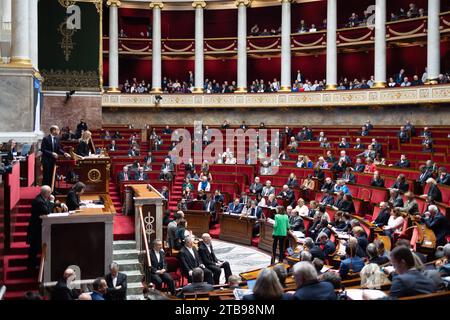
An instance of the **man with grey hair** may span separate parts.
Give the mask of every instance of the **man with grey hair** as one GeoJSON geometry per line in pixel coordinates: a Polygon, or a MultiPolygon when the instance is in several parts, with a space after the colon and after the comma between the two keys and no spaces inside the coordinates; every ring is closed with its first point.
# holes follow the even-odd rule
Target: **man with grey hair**
{"type": "Polygon", "coordinates": [[[201,270],[203,269],[197,267],[192,270],[192,282],[186,286],[181,289],[181,292],[179,296],[180,298],[184,297],[184,293],[205,292],[209,292],[214,290],[214,288],[211,284],[204,282],[204,270],[201,270]]]}
{"type": "Polygon", "coordinates": [[[71,268],[67,268],[64,272],[63,276],[56,284],[51,291],[51,300],[62,301],[73,300],[77,298],[79,293],[71,287],[72,282],[76,279],[76,275],[75,271],[71,268]]]}
{"type": "Polygon", "coordinates": [[[325,258],[323,253],[320,247],[315,244],[313,239],[309,237],[306,237],[304,243],[304,250],[309,251],[313,259],[314,258],[318,258],[322,260],[326,259],[325,258]]]}
{"type": "Polygon", "coordinates": [[[212,285],[214,284],[213,279],[213,272],[206,267],[199,254],[197,250],[193,246],[193,241],[192,237],[188,236],[185,239],[185,245],[181,249],[178,256],[181,265],[181,269],[184,276],[187,277],[189,282],[192,282],[192,277],[193,269],[197,268],[201,268],[204,273],[204,278],[208,283],[212,285]]]}
{"type": "Polygon", "coordinates": [[[127,286],[127,275],[123,273],[119,272],[119,266],[116,262],[112,262],[110,266],[110,273],[105,276],[105,279],[107,284],[107,288],[105,296],[106,300],[126,300],[127,286]]]}
{"type": "Polygon", "coordinates": [[[446,237],[448,233],[449,228],[447,219],[440,211],[436,205],[429,205],[427,213],[426,211],[421,219],[421,222],[425,223],[428,228],[432,229],[436,237],[436,245],[441,246],[446,245],[446,237]]]}
{"type": "Polygon", "coordinates": [[[318,275],[316,270],[312,263],[304,261],[302,261],[295,264],[293,268],[294,277],[297,285],[297,289],[294,295],[294,300],[336,300],[336,295],[334,290],[334,286],[328,281],[324,281],[320,282],[318,279],[318,275]]]}
{"type": "Polygon", "coordinates": [[[199,243],[198,247],[198,251],[201,258],[206,267],[213,272],[214,284],[218,285],[220,281],[221,269],[224,269],[225,279],[228,279],[232,274],[229,262],[219,260],[216,256],[212,246],[212,241],[211,237],[208,233],[204,233],[202,236],[203,241],[199,243]]]}
{"type": "Polygon", "coordinates": [[[31,215],[27,231],[27,244],[29,244],[28,255],[28,268],[31,270],[35,269],[38,265],[39,261],[36,257],[41,248],[42,243],[42,223],[41,216],[50,214],[53,210],[55,203],[53,202],[54,198],[51,193],[52,193],[52,189],[47,185],[43,185],[38,196],[32,201],[31,211],[31,215]]]}
{"type": "Polygon", "coordinates": [[[175,285],[173,279],[169,273],[162,242],[160,239],[155,239],[153,242],[153,247],[150,251],[150,260],[151,264],[149,277],[151,282],[154,284],[157,290],[161,290],[163,283],[166,283],[170,293],[175,296],[175,285]]]}
{"type": "Polygon", "coordinates": [[[437,264],[438,270],[441,276],[442,277],[446,277],[450,276],[450,243],[447,243],[443,248],[444,258],[438,263],[437,264]]]}

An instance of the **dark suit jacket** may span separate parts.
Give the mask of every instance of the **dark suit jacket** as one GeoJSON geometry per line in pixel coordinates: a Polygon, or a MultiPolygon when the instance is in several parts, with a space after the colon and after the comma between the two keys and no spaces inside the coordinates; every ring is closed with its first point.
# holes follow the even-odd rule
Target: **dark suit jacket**
{"type": "Polygon", "coordinates": [[[384,187],[384,180],[382,179],[374,180],[374,178],[371,182],[371,186],[380,187],[384,187]]]}
{"type": "MultiPolygon", "coordinates": [[[[125,175],[123,171],[122,170],[119,174],[119,181],[124,181],[125,179],[125,175]]],[[[131,173],[130,171],[127,172],[128,176],[128,180],[132,180],[131,173]]]]}
{"type": "Polygon", "coordinates": [[[216,211],[215,206],[216,208],[216,201],[213,199],[209,200],[211,201],[206,201],[203,206],[203,209],[211,213],[211,212],[215,212],[216,211]],[[209,210],[207,210],[208,208],[208,203],[209,205],[209,210]]]}
{"type": "MultiPolygon", "coordinates": [[[[259,300],[258,298],[253,295],[255,294],[248,294],[243,296],[242,300],[250,301],[259,300]]],[[[280,296],[280,300],[293,300],[293,295],[287,293],[283,293],[281,297],[280,296]]]]}
{"type": "Polygon", "coordinates": [[[250,207],[247,211],[247,213],[250,215],[248,216],[253,216],[257,218],[257,219],[261,219],[262,215],[262,208],[258,206],[254,207],[256,208],[252,208],[250,207]]]}
{"type": "Polygon", "coordinates": [[[393,276],[390,292],[390,297],[397,298],[422,294],[427,294],[435,292],[437,289],[435,283],[431,279],[427,277],[421,272],[415,269],[412,269],[401,275],[398,274],[393,276]]]}
{"type": "Polygon", "coordinates": [[[446,217],[440,213],[438,213],[432,218],[426,219],[422,219],[429,228],[432,229],[436,236],[436,244],[439,245],[445,245],[446,241],[446,239],[445,238],[448,232],[448,223],[446,217]]]}
{"type": "Polygon", "coordinates": [[[215,266],[218,261],[219,261],[216,256],[213,249],[211,247],[211,253],[208,249],[205,243],[204,242],[200,242],[198,248],[198,252],[203,262],[207,268],[210,266],[215,266]]]}
{"type": "Polygon", "coordinates": [[[66,280],[62,279],[62,280],[58,281],[51,291],[51,300],[60,301],[64,301],[77,299],[78,298],[78,294],[73,290],[69,289],[67,285],[66,280]]]}
{"type": "Polygon", "coordinates": [[[309,250],[309,251],[311,254],[313,259],[316,258],[318,258],[322,260],[325,260],[325,258],[324,254],[322,250],[319,246],[315,245],[314,247],[309,250]]]}
{"type": "Polygon", "coordinates": [[[193,253],[194,251],[195,259],[187,249],[184,245],[180,250],[178,257],[180,261],[182,272],[183,274],[187,276],[191,270],[200,266],[203,262],[198,252],[194,247],[193,249],[193,253]]]}
{"type": "Polygon", "coordinates": [[[27,240],[27,244],[41,242],[41,225],[42,221],[40,217],[42,215],[47,215],[51,213],[53,209],[53,204],[46,200],[39,194],[32,202],[31,215],[29,222],[28,229],[27,240]]]}
{"type": "Polygon", "coordinates": [[[294,300],[336,300],[336,296],[333,285],[327,281],[320,281],[322,282],[317,282],[306,284],[297,290],[294,295],[294,300]]]}
{"type": "Polygon", "coordinates": [[[436,202],[442,202],[442,194],[438,187],[437,186],[433,184],[430,188],[427,194],[427,196],[431,199],[436,202]]]}
{"type": "Polygon", "coordinates": [[[342,211],[347,212],[351,214],[355,213],[355,209],[353,201],[344,201],[346,200],[342,201],[341,205],[339,209],[342,211]]]}
{"type": "Polygon", "coordinates": [[[263,187],[264,186],[260,183],[252,183],[249,188],[250,192],[257,194],[261,194],[263,187]]]}
{"type": "Polygon", "coordinates": [[[105,276],[105,279],[107,283],[108,289],[107,287],[107,292],[105,296],[108,300],[126,300],[127,284],[127,275],[123,273],[119,272],[117,276],[117,279],[116,286],[121,286],[121,289],[116,289],[113,285],[111,272],[105,276]]]}
{"type": "Polygon", "coordinates": [[[446,173],[443,177],[439,176],[437,180],[437,183],[440,184],[450,185],[450,174],[446,173]]]}
{"type": "Polygon", "coordinates": [[[332,195],[326,194],[325,194],[322,199],[320,203],[324,205],[333,205],[334,203],[334,197],[332,195]]]}
{"type": "Polygon", "coordinates": [[[227,212],[231,213],[240,214],[242,212],[244,205],[241,203],[240,203],[237,205],[236,206],[233,202],[229,204],[227,212]]]}
{"type": "Polygon", "coordinates": [[[391,188],[397,189],[401,191],[402,192],[407,192],[409,188],[409,184],[406,182],[402,182],[396,181],[392,187],[391,188]]]}
{"type": "Polygon", "coordinates": [[[161,250],[160,253],[160,259],[158,263],[158,261],[155,253],[153,249],[150,251],[151,269],[151,273],[156,273],[156,271],[164,269],[168,270],[167,269],[167,265],[165,257],[165,253],[164,250],[161,250]]]}
{"type": "Polygon", "coordinates": [[[181,294],[177,295],[180,297],[183,297],[183,293],[205,292],[209,292],[214,290],[214,288],[212,285],[205,282],[201,283],[191,283],[187,285],[181,289],[181,294]]]}
{"type": "Polygon", "coordinates": [[[356,164],[354,168],[355,171],[358,172],[364,172],[365,166],[365,165],[361,163],[362,164],[356,164]]]}
{"type": "Polygon", "coordinates": [[[405,168],[410,167],[410,162],[407,158],[404,162],[399,161],[395,163],[395,165],[393,166],[405,168]]]}
{"type": "Polygon", "coordinates": [[[70,190],[66,197],[66,204],[68,208],[70,211],[79,209],[80,205],[80,197],[74,192],[76,191],[70,190]]]}
{"type": "Polygon", "coordinates": [[[379,212],[379,214],[375,220],[374,223],[378,225],[379,226],[383,226],[387,225],[390,217],[390,210],[388,209],[384,209],[379,212]]]}
{"type": "Polygon", "coordinates": [[[293,190],[289,189],[286,191],[281,191],[278,196],[282,197],[282,199],[287,200],[289,204],[290,205],[292,206],[294,204],[295,200],[295,195],[293,190]]]}
{"type": "MultiPolygon", "coordinates": [[[[139,172],[136,172],[134,176],[134,180],[139,180],[140,175],[139,172]]],[[[148,176],[147,173],[143,172],[142,174],[143,176],[143,180],[148,180],[148,176]]]]}
{"type": "Polygon", "coordinates": [[[322,251],[323,249],[324,256],[327,257],[331,255],[336,251],[336,247],[334,243],[332,241],[328,240],[324,245],[322,251]]]}
{"type": "Polygon", "coordinates": [[[89,145],[85,142],[84,141],[80,141],[76,148],[76,154],[77,154],[84,157],[88,156],[90,151],[89,145]]]}
{"type": "Polygon", "coordinates": [[[51,135],[47,135],[49,136],[44,137],[41,144],[42,160],[43,163],[53,164],[56,163],[56,159],[52,156],[53,151],[54,152],[58,154],[64,154],[64,152],[61,147],[60,144],[60,139],[57,137],[53,138],[55,139],[55,148],[53,148],[51,135]]]}

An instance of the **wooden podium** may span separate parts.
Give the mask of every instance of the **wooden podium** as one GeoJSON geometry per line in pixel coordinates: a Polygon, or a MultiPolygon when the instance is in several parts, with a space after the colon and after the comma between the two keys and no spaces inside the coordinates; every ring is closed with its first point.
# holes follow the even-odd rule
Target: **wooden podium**
{"type": "Polygon", "coordinates": [[[243,244],[247,245],[251,245],[253,229],[256,222],[256,218],[242,217],[237,215],[222,213],[219,218],[221,231],[219,237],[221,240],[234,242],[243,244]]]}
{"type": "Polygon", "coordinates": [[[273,238],[272,236],[273,232],[273,224],[271,224],[265,220],[261,220],[260,223],[260,240],[258,246],[258,248],[265,251],[272,252],[273,238]]]}
{"type": "Polygon", "coordinates": [[[109,185],[110,173],[111,159],[107,156],[91,156],[76,160],[76,165],[73,169],[78,176],[80,181],[84,183],[86,187],[85,193],[90,194],[108,194],[109,190],[109,185]]]}
{"type": "Polygon", "coordinates": [[[78,269],[77,276],[79,280],[92,280],[109,272],[109,266],[113,259],[113,218],[115,211],[109,196],[82,195],[81,201],[92,200],[100,200],[101,197],[104,202],[104,208],[83,208],[70,215],[51,215],[42,217],[42,242],[46,246],[43,282],[45,286],[60,279],[65,269],[70,266],[75,266],[74,269],[78,269]]]}
{"type": "Polygon", "coordinates": [[[197,236],[197,237],[201,237],[203,233],[208,233],[209,231],[210,215],[207,211],[201,210],[189,210],[185,211],[185,218],[187,222],[187,229],[191,230],[193,234],[197,236]]]}

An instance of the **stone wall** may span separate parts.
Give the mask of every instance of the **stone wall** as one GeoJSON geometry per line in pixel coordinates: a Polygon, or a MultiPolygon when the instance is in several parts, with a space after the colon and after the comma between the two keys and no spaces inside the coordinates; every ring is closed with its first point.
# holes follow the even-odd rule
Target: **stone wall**
{"type": "Polygon", "coordinates": [[[50,125],[57,125],[61,128],[67,126],[74,130],[82,117],[86,121],[90,129],[94,129],[101,128],[102,124],[102,102],[100,93],[80,93],[76,92],[66,103],[66,92],[44,92],[44,101],[41,122],[41,128],[46,134],[50,125]]]}
{"type": "Polygon", "coordinates": [[[348,125],[357,126],[362,124],[369,118],[374,125],[397,125],[404,124],[406,120],[410,120],[417,125],[450,125],[450,105],[429,105],[425,106],[417,105],[390,106],[370,108],[364,107],[336,108],[275,108],[253,109],[239,108],[227,109],[187,109],[183,108],[177,109],[166,109],[162,110],[135,108],[103,108],[103,124],[132,124],[138,127],[143,127],[147,124],[167,124],[171,125],[178,124],[189,126],[193,126],[195,120],[201,120],[208,125],[219,125],[226,119],[232,124],[240,124],[244,119],[248,125],[258,125],[261,121],[268,125],[287,125],[291,126],[310,125],[336,125],[343,126],[348,125]]]}

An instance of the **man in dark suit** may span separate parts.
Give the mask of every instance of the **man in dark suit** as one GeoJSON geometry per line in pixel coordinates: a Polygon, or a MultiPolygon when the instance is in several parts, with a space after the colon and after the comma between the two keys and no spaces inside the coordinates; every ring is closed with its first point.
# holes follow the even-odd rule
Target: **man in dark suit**
{"type": "Polygon", "coordinates": [[[251,193],[256,194],[258,196],[260,196],[262,192],[263,186],[261,182],[260,184],[260,180],[259,177],[255,177],[255,178],[254,182],[250,185],[249,189],[251,193]]]}
{"type": "Polygon", "coordinates": [[[438,169],[438,173],[437,182],[439,184],[450,185],[450,174],[448,174],[446,169],[445,167],[441,167],[438,169]]]}
{"type": "Polygon", "coordinates": [[[323,196],[320,202],[321,205],[328,205],[332,206],[334,204],[334,200],[333,191],[327,191],[323,196]]]}
{"type": "Polygon", "coordinates": [[[423,186],[424,186],[427,180],[432,177],[433,173],[433,169],[432,168],[428,168],[424,165],[421,165],[419,168],[420,172],[421,172],[418,178],[418,182],[423,186]]]}
{"type": "Polygon", "coordinates": [[[310,262],[305,261],[301,261],[294,265],[294,275],[297,286],[297,290],[294,295],[294,300],[336,300],[336,296],[335,292],[334,287],[331,282],[325,281],[319,281],[318,278],[317,272],[314,267],[310,262]]]}
{"type": "Polygon", "coordinates": [[[161,290],[162,284],[166,282],[169,292],[173,295],[175,295],[175,286],[174,282],[167,269],[167,265],[165,257],[165,253],[162,247],[162,241],[159,239],[155,239],[153,243],[153,248],[150,252],[151,267],[150,274],[150,281],[155,285],[156,289],[161,290]]]}
{"type": "Polygon", "coordinates": [[[127,288],[127,275],[123,273],[119,272],[119,267],[117,263],[113,262],[110,266],[110,273],[105,276],[105,279],[107,284],[107,288],[105,296],[106,300],[126,300],[127,288]]]}
{"type": "Polygon", "coordinates": [[[143,167],[139,167],[137,172],[135,173],[134,180],[141,181],[149,180],[148,179],[148,177],[147,173],[144,172],[144,168],[143,167]]]}
{"type": "Polygon", "coordinates": [[[295,196],[294,191],[287,186],[288,185],[283,185],[283,187],[282,191],[278,194],[278,198],[280,198],[286,201],[287,201],[288,206],[295,206],[295,196]]]}
{"type": "Polygon", "coordinates": [[[184,293],[205,292],[209,292],[214,290],[214,289],[213,285],[204,282],[204,271],[200,268],[197,267],[192,270],[192,283],[191,283],[186,286],[182,288],[180,293],[177,297],[182,298],[184,297],[184,293]]]}
{"type": "Polygon", "coordinates": [[[193,246],[193,239],[189,236],[185,238],[185,245],[181,249],[179,253],[178,257],[180,261],[182,272],[185,277],[187,277],[189,282],[192,282],[193,278],[193,269],[200,267],[203,271],[205,280],[210,284],[213,284],[213,274],[204,264],[197,250],[193,246]]]}
{"type": "Polygon", "coordinates": [[[129,150],[128,155],[130,157],[135,157],[140,155],[140,153],[136,146],[133,146],[131,150],[129,150]]]}
{"type": "Polygon", "coordinates": [[[174,168],[174,164],[171,162],[170,158],[166,158],[164,161],[164,163],[161,167],[160,176],[160,180],[171,181],[173,177],[174,168]]]}
{"type": "Polygon", "coordinates": [[[230,214],[241,214],[244,207],[244,205],[243,204],[239,202],[239,198],[237,198],[233,201],[235,202],[230,203],[228,207],[226,212],[227,212],[230,214]]]}
{"type": "Polygon", "coordinates": [[[51,290],[51,300],[60,301],[74,300],[78,298],[79,294],[75,289],[70,289],[69,287],[74,280],[76,279],[76,275],[74,270],[68,267],[64,272],[62,279],[57,282],[55,286],[51,290]]]}
{"type": "Polygon", "coordinates": [[[207,195],[207,199],[205,202],[203,206],[203,210],[207,211],[212,217],[214,221],[216,217],[216,202],[214,199],[210,194],[207,195]]]}
{"type": "Polygon", "coordinates": [[[432,229],[436,237],[436,246],[442,246],[446,244],[446,236],[449,232],[449,228],[447,220],[445,216],[440,212],[439,208],[435,205],[430,205],[427,212],[424,213],[424,217],[420,220],[427,225],[428,228],[432,229]]]}
{"type": "Polygon", "coordinates": [[[318,258],[322,260],[325,260],[325,257],[323,252],[321,248],[315,244],[313,239],[309,237],[307,238],[305,238],[304,247],[304,249],[310,253],[313,259],[316,258],[318,258]]]}
{"type": "Polygon", "coordinates": [[[436,182],[433,178],[429,178],[426,180],[426,184],[429,184],[430,186],[428,191],[426,195],[427,198],[434,202],[442,202],[442,194],[436,183],[436,182]]]}
{"type": "Polygon", "coordinates": [[[335,244],[330,240],[328,236],[325,232],[321,232],[318,236],[319,246],[321,248],[325,258],[327,258],[332,255],[333,255],[336,250],[335,244]]]}
{"type": "Polygon", "coordinates": [[[359,172],[364,172],[365,166],[365,164],[363,163],[361,158],[359,156],[356,160],[356,162],[354,166],[354,171],[359,172]]]}
{"type": "Polygon", "coordinates": [[[395,269],[396,275],[393,276],[389,297],[396,299],[402,297],[433,293],[437,290],[436,286],[432,279],[426,276],[421,272],[415,268],[415,262],[413,254],[410,249],[403,246],[397,246],[392,250],[390,255],[392,264],[395,269]]]}
{"type": "Polygon", "coordinates": [[[211,237],[208,233],[204,233],[202,236],[203,241],[199,243],[198,250],[200,256],[203,262],[207,268],[213,272],[214,284],[219,284],[220,282],[221,269],[224,269],[225,277],[226,281],[232,273],[230,266],[228,262],[219,260],[216,256],[213,249],[211,241],[211,237]]]}
{"type": "Polygon", "coordinates": [[[404,168],[409,168],[410,166],[410,162],[406,157],[405,155],[401,155],[400,160],[395,163],[394,166],[404,168]]]}
{"type": "Polygon", "coordinates": [[[40,193],[32,202],[31,212],[31,216],[29,222],[27,236],[27,243],[29,244],[28,255],[28,269],[34,269],[38,265],[38,261],[36,257],[41,248],[42,236],[42,226],[41,216],[50,214],[53,211],[54,203],[50,202],[51,198],[52,189],[48,186],[42,186],[40,193]]]}
{"type": "Polygon", "coordinates": [[[76,137],[77,139],[81,138],[83,131],[87,131],[88,130],[88,126],[87,125],[85,121],[84,123],[84,119],[80,119],[80,122],[77,126],[76,133],[76,137]]]}
{"type": "Polygon", "coordinates": [[[372,222],[379,227],[383,227],[383,226],[387,225],[390,217],[390,210],[386,202],[381,202],[380,205],[380,210],[377,218],[372,222]]]}
{"type": "Polygon", "coordinates": [[[365,146],[362,142],[361,144],[361,140],[362,139],[358,138],[356,139],[356,143],[353,148],[356,149],[365,149],[365,146]]]}
{"type": "Polygon", "coordinates": [[[116,151],[118,150],[118,146],[116,144],[115,140],[112,140],[110,145],[108,146],[108,150],[111,151],[116,151]]]}
{"type": "Polygon", "coordinates": [[[60,132],[58,126],[54,125],[50,129],[50,134],[43,138],[41,146],[42,157],[43,175],[42,185],[46,185],[51,186],[54,167],[59,155],[64,155],[66,158],[71,156],[63,150],[60,145],[60,140],[58,136],[60,132]]]}
{"type": "Polygon", "coordinates": [[[119,181],[128,181],[132,180],[129,171],[128,166],[124,166],[123,169],[124,170],[120,172],[118,178],[119,176],[119,181]]]}

